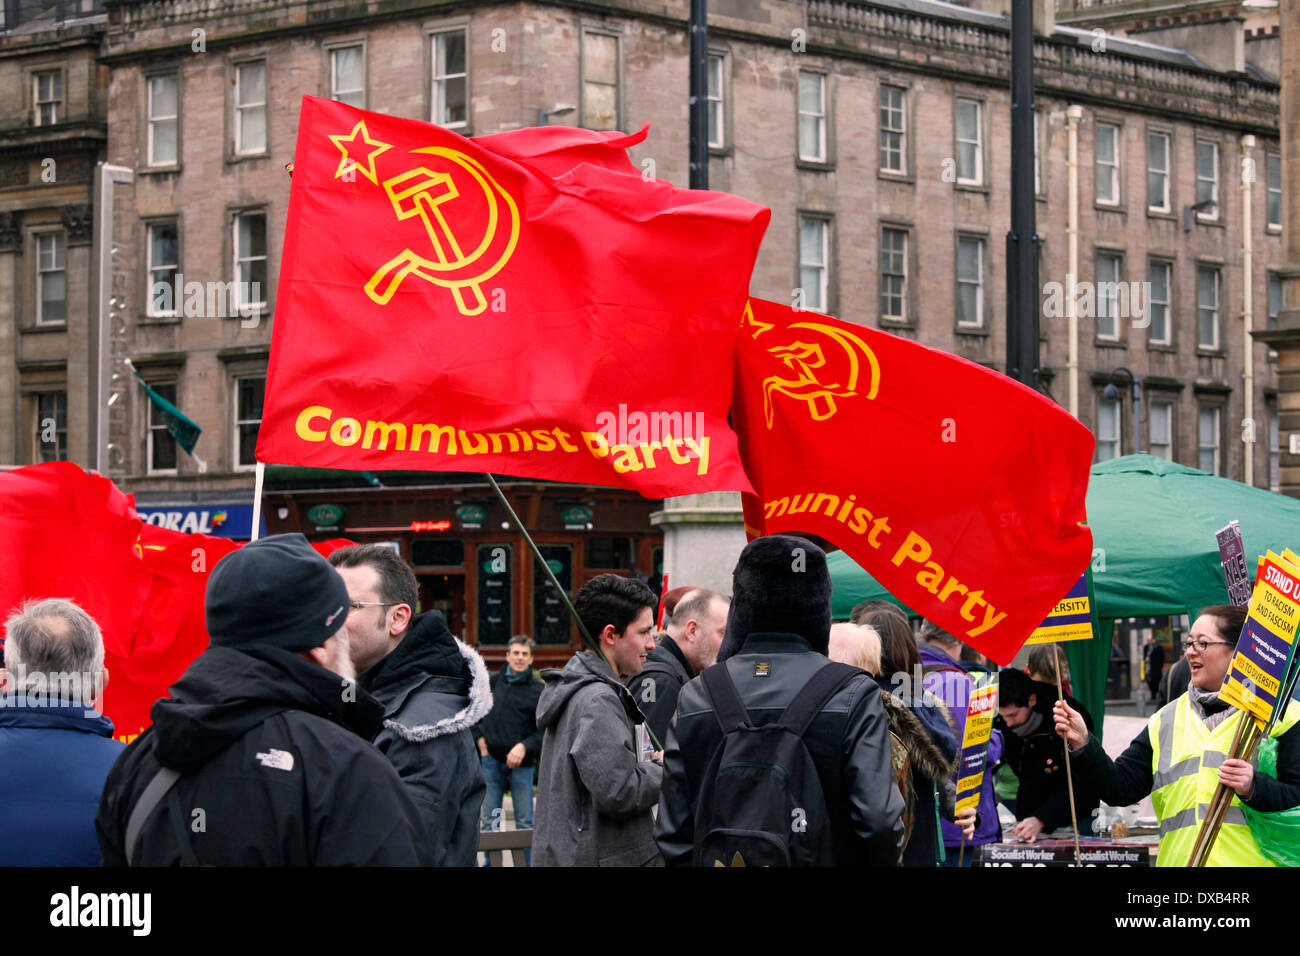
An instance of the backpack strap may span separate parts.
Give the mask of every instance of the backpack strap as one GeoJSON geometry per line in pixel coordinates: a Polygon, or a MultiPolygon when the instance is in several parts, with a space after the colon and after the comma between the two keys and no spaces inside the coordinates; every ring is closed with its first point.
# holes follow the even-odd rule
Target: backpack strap
{"type": "Polygon", "coordinates": [[[172,789],[181,776],[179,772],[167,767],[162,766],[148,784],[133,808],[128,820],[124,838],[124,849],[128,867],[134,865],[135,845],[146,821],[153,811],[161,801],[172,789]]]}
{"type": "Polygon", "coordinates": [[[802,737],[806,732],[812,721],[839,690],[856,676],[866,676],[865,671],[849,665],[836,662],[829,662],[814,674],[790,703],[779,719],[779,723],[792,733],[802,737]]]}
{"type": "Polygon", "coordinates": [[[740,697],[725,663],[719,663],[704,670],[701,675],[704,687],[713,705],[714,713],[724,736],[749,723],[749,714],[740,697]]]}

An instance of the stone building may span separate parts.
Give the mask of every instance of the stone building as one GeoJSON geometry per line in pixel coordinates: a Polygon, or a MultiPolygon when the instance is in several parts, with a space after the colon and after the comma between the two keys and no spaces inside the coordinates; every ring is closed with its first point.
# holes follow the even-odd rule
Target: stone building
{"type": "MultiPolygon", "coordinates": [[[[204,428],[193,458],[177,449],[140,389],[131,389],[122,482],[144,506],[187,516],[247,504],[269,343],[301,94],[332,96],[360,107],[431,120],[470,136],[546,123],[652,131],[632,159],[651,174],[683,185],[687,180],[687,2],[374,2],[249,0],[104,0],[108,15],[99,50],[110,162],[134,169],[134,182],[119,191],[132,358],[145,381],[204,428]],[[190,282],[201,283],[201,302],[183,293],[190,282]]],[[[1257,486],[1276,482],[1276,375],[1266,344],[1252,346],[1248,385],[1243,317],[1249,289],[1254,327],[1263,327],[1278,307],[1273,272],[1282,262],[1278,83],[1267,70],[1234,61],[1217,66],[1183,50],[1063,21],[1036,37],[1037,193],[1044,388],[1098,434],[1098,458],[1145,450],[1241,479],[1248,449],[1257,486]],[[1070,296],[1070,169],[1077,175],[1077,259],[1070,296]],[[1070,361],[1069,302],[1078,314],[1077,361],[1070,361]],[[1242,169],[1250,170],[1250,231],[1246,232],[1242,169]],[[1130,375],[1142,383],[1140,414],[1135,419],[1130,375]]],[[[1009,31],[1002,14],[928,0],[712,0],[709,33],[710,186],[769,204],[774,214],[753,275],[752,292],[907,336],[1000,370],[1005,361],[1005,236],[1009,221],[1009,31]]],[[[672,584],[729,567],[742,534],[711,495],[705,502],[671,504],[651,520],[697,541],[721,540],[720,548],[682,547],[672,584]]],[[[601,568],[586,561],[586,533],[603,538],[593,550],[653,576],[660,549],[652,526],[626,527],[631,511],[611,501],[618,528],[554,527],[571,546],[574,581],[601,568]]],[[[269,527],[350,534],[348,526],[308,521],[308,510],[341,494],[338,477],[276,470],[267,497],[269,527]]],[[[90,448],[77,387],[87,366],[70,320],[66,337],[47,336],[21,353],[66,367],[71,458],[90,448]]],[[[370,522],[364,538],[393,540],[408,558],[421,535],[409,526],[443,518],[417,503],[370,522]]],[[[479,505],[464,475],[411,477],[446,511],[479,505]]],[[[33,419],[17,412],[0,413],[0,436],[19,463],[32,460],[33,419]]],[[[511,627],[528,630],[534,575],[519,575],[511,627]]],[[[35,282],[35,246],[15,258],[0,282],[35,282]]],[[[37,389],[44,367],[20,365],[14,396],[37,389]]],[[[558,491],[527,483],[543,507],[575,507],[558,491]]],[[[473,633],[477,595],[465,579],[466,629],[473,633]]],[[[0,256],[15,256],[18,232],[0,228],[0,256]]],[[[568,489],[568,496],[595,501],[595,489],[568,489]]],[[[384,500],[386,490],[354,490],[384,500]]]]}
{"type": "Polygon", "coordinates": [[[0,462],[23,464],[70,457],[84,463],[92,460],[91,420],[93,399],[83,384],[89,378],[89,343],[96,323],[91,304],[92,172],[103,156],[107,137],[107,70],[97,62],[106,20],[98,0],[62,0],[54,4],[8,0],[0,17],[0,224],[0,396],[0,462]]]}

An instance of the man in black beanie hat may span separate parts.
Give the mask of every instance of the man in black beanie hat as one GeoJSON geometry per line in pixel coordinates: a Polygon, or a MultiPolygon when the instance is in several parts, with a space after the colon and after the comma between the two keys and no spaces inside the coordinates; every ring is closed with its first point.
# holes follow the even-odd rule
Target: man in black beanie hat
{"type": "MultiPolygon", "coordinates": [[[[711,761],[724,740],[712,693],[705,685],[710,672],[724,667],[753,726],[775,723],[815,675],[830,663],[826,656],[829,641],[831,584],[824,551],[805,539],[780,534],[754,539],[743,551],[733,574],[733,599],[718,663],[682,688],[664,759],[664,777],[655,836],[668,866],[691,866],[697,842],[706,835],[696,832],[695,815],[711,761]]],[[[860,671],[836,683],[802,737],[817,772],[829,819],[833,859],[822,861],[839,865],[895,865],[901,852],[903,803],[891,767],[891,749],[879,689],[871,678],[860,671]]]]}
{"type": "Polygon", "coordinates": [[[204,606],[210,645],[151,711],[153,724],[127,747],[108,775],[95,824],[105,866],[213,865],[218,866],[417,865],[427,862],[424,826],[395,769],[369,742],[381,725],[384,708],[355,684],[345,623],[351,603],[342,578],[301,534],[284,534],[253,542],[223,557],[210,576],[204,606]]]}

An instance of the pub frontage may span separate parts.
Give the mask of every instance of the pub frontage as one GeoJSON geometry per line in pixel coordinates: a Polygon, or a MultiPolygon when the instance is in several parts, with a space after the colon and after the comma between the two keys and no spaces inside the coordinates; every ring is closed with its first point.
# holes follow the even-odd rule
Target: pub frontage
{"type": "MultiPolygon", "coordinates": [[[[268,466],[263,505],[268,533],[300,532],[313,541],[344,538],[360,543],[382,543],[391,547],[414,569],[420,588],[420,611],[442,610],[453,633],[478,649],[487,662],[503,662],[509,637],[523,633],[536,640],[535,666],[562,665],[581,644],[576,628],[518,529],[484,478],[458,473],[391,472],[365,473],[268,466]]],[[[661,503],[622,489],[498,477],[501,488],[570,597],[590,578],[609,571],[640,579],[658,595],[662,580],[664,534],[649,521],[661,503]]]]}

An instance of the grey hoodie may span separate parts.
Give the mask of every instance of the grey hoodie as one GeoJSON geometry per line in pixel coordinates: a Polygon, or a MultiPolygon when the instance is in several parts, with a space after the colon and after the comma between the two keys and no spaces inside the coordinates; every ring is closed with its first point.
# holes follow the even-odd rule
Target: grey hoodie
{"type": "Polygon", "coordinates": [[[644,720],[628,689],[619,682],[606,662],[590,652],[577,653],[564,668],[542,671],[545,686],[538,705],[537,724],[544,732],[539,768],[532,866],[663,866],[653,833],[652,809],[658,803],[663,770],[659,763],[640,760],[635,748],[635,724],[644,720]]]}

